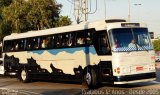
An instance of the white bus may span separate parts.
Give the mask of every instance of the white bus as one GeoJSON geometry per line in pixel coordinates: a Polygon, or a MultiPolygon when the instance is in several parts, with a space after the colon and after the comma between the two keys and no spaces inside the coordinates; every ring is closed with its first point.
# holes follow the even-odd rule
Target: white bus
{"type": "Polygon", "coordinates": [[[155,70],[155,53],[152,46],[149,35],[148,30],[146,25],[142,23],[136,23],[126,22],[125,20],[117,19],[112,20],[105,20],[93,22],[88,22],[76,25],[73,25],[62,27],[36,31],[31,31],[24,33],[16,34],[12,34],[8,36],[4,37],[3,44],[3,66],[5,75],[15,75],[23,82],[28,82],[35,79],[43,79],[61,81],[75,81],[84,82],[89,87],[94,87],[99,83],[106,82],[116,84],[126,84],[131,83],[152,81],[156,79],[155,70]]]}

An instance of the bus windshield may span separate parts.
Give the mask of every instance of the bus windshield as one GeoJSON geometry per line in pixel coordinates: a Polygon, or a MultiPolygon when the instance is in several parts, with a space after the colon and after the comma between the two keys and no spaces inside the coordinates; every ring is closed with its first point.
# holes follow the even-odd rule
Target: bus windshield
{"type": "Polygon", "coordinates": [[[153,48],[149,37],[148,30],[147,28],[119,28],[117,29],[113,29],[110,31],[111,39],[110,37],[112,47],[112,51],[134,51],[153,50],[153,48]]]}

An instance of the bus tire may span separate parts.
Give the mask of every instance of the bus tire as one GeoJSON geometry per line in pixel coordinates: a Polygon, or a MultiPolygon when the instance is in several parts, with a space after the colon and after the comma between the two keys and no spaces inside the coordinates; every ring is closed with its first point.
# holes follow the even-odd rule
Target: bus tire
{"type": "Polygon", "coordinates": [[[87,69],[89,70],[85,72],[83,78],[83,84],[89,88],[93,88],[97,86],[97,75],[94,69],[90,68],[92,69],[87,69]]]}
{"type": "Polygon", "coordinates": [[[29,75],[27,71],[28,70],[22,69],[20,73],[20,80],[24,83],[25,83],[29,82],[30,78],[29,80],[29,75]]]}

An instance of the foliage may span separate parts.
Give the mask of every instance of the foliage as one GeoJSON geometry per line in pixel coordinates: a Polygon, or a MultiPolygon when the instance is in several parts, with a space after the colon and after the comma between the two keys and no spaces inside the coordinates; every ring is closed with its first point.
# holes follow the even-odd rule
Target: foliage
{"type": "Polygon", "coordinates": [[[153,41],[154,50],[156,51],[160,51],[160,39],[156,39],[158,40],[153,41]]]}
{"type": "Polygon", "coordinates": [[[28,22],[27,23],[26,16],[27,15],[29,8],[29,6],[27,6],[24,0],[16,0],[11,4],[9,4],[11,5],[3,9],[3,14],[2,12],[4,19],[8,22],[10,22],[13,30],[11,31],[13,32],[17,32],[19,33],[23,31],[23,29],[25,29],[28,22]]]}
{"type": "Polygon", "coordinates": [[[4,36],[11,34],[12,28],[9,22],[2,21],[0,24],[0,43],[2,41],[4,36]]]}
{"type": "Polygon", "coordinates": [[[67,17],[69,16],[60,16],[56,24],[57,27],[70,25],[72,23],[70,18],[67,17]]]}
{"type": "Polygon", "coordinates": [[[38,30],[55,27],[60,26],[69,25],[71,24],[71,20],[66,16],[59,16],[62,5],[57,3],[55,0],[0,0],[0,34],[4,36],[0,36],[0,40],[1,39],[6,35],[10,34],[11,33],[20,33],[32,30],[38,30]]]}
{"type": "Polygon", "coordinates": [[[53,0],[29,0],[28,3],[30,6],[30,10],[27,15],[26,17],[27,21],[31,24],[33,29],[38,30],[48,28],[55,27],[55,26],[56,23],[54,23],[58,20],[61,6],[60,4],[55,4],[57,3],[53,0]]]}
{"type": "Polygon", "coordinates": [[[0,0],[0,41],[2,41],[3,37],[6,35],[10,34],[11,30],[10,23],[5,21],[2,16],[2,11],[5,7],[9,6],[12,2],[12,0],[0,0]]]}

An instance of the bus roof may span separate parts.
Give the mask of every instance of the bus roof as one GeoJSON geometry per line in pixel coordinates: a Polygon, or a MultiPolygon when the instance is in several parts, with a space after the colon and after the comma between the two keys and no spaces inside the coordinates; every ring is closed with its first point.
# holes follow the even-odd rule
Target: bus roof
{"type": "Polygon", "coordinates": [[[69,32],[81,30],[94,28],[96,30],[102,30],[106,28],[106,24],[105,20],[101,20],[103,21],[90,22],[86,22],[78,24],[66,26],[53,28],[47,29],[42,30],[30,31],[23,33],[12,33],[12,34],[5,37],[4,36],[4,40],[7,40],[18,39],[32,37],[47,35],[54,34],[69,32]]]}
{"type": "Polygon", "coordinates": [[[53,28],[42,30],[30,31],[23,33],[12,33],[11,35],[4,37],[4,40],[6,40],[19,39],[26,38],[40,36],[55,34],[63,33],[81,30],[88,29],[92,29],[93,27],[96,31],[100,30],[109,29],[116,27],[120,27],[119,28],[121,27],[121,23],[128,23],[124,20],[120,19],[113,19],[111,20],[104,20],[92,22],[86,22],[78,24],[66,26],[53,28]]]}

